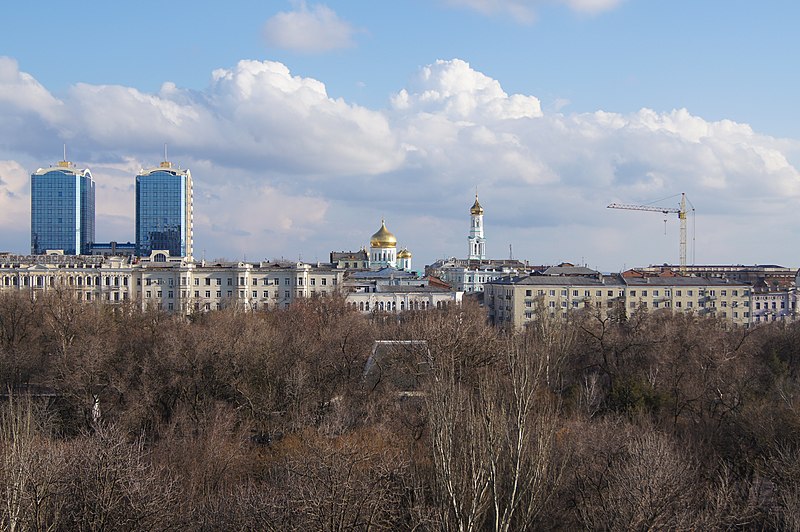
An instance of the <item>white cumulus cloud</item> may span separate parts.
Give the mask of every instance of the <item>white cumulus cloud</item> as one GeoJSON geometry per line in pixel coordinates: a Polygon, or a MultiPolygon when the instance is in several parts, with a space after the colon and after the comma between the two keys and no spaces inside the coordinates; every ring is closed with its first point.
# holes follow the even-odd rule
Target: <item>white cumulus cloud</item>
{"type": "Polygon", "coordinates": [[[299,258],[324,261],[329,251],[361,247],[383,218],[420,265],[440,257],[464,255],[471,197],[477,187],[485,210],[489,254],[500,258],[512,254],[541,264],[569,260],[607,269],[677,260],[677,222],[670,218],[665,227],[661,215],[607,210],[610,202],[643,203],[663,198],[673,207],[684,191],[697,208],[698,261],[792,263],[791,247],[775,243],[792,241],[792,221],[800,196],[800,174],[792,162],[800,151],[798,139],[778,139],[731,120],[709,121],[687,109],[576,113],[544,111],[536,95],[506,93],[499,82],[458,59],[435,62],[418,70],[407,87],[399,87],[386,110],[371,109],[328,96],[323,81],[294,75],[286,65],[269,61],[245,61],[212,72],[208,87],[194,92],[167,82],[154,94],[123,86],[77,84],[60,100],[9,59],[0,59],[0,128],[6,139],[0,154],[0,247],[26,251],[29,232],[28,175],[38,166],[46,166],[60,157],[61,142],[69,143],[71,159],[92,169],[98,188],[98,240],[133,239],[133,177],[140,167],[156,165],[166,141],[173,161],[191,169],[195,180],[196,250],[207,250],[208,257],[299,258]],[[29,90],[27,96],[15,93],[21,86],[29,90]]]}
{"type": "Polygon", "coordinates": [[[269,45],[285,49],[303,52],[323,52],[331,50],[350,47],[354,45],[353,37],[355,30],[348,22],[342,19],[330,8],[321,4],[307,6],[305,2],[301,0],[294,11],[280,12],[267,20],[263,28],[264,37],[269,45]]]}

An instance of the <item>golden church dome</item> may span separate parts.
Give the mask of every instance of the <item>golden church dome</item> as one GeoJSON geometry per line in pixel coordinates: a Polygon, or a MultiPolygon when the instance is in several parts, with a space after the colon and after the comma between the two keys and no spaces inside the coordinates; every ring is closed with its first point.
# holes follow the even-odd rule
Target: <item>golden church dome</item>
{"type": "Polygon", "coordinates": [[[412,258],[412,254],[407,248],[403,248],[397,255],[397,259],[408,259],[412,258]]]}
{"type": "Polygon", "coordinates": [[[473,205],[470,210],[471,214],[474,215],[483,215],[484,211],[479,202],[477,194],[476,193],[475,201],[473,205]]]}
{"type": "Polygon", "coordinates": [[[386,227],[383,219],[381,227],[375,234],[373,234],[370,240],[370,247],[377,248],[393,248],[397,246],[397,239],[386,227]]]}

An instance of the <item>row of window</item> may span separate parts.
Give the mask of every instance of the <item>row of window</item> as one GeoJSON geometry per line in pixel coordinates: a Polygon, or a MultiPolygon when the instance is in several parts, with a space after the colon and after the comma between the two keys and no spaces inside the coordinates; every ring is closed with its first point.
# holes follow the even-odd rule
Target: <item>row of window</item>
{"type": "MultiPolygon", "coordinates": [[[[672,297],[672,289],[652,289],[652,297],[659,297],[663,294],[664,297],[672,297]]],[[[716,297],[716,289],[704,290],[701,289],[697,291],[699,296],[716,297]]],[[[587,289],[583,289],[583,297],[591,297],[593,290],[587,289]]],[[[675,297],[683,297],[683,289],[675,289],[675,297]]],[[[629,289],[628,294],[631,297],[637,297],[637,290],[633,289],[629,289]]],[[[726,288],[720,291],[720,297],[728,297],[728,291],[726,288]]],[[[560,296],[568,296],[569,289],[560,289],[560,296]]],[[[602,297],[603,290],[598,289],[593,292],[596,297],[602,297]]],[[[580,297],[580,290],[572,289],[572,296],[576,297],[580,297]]],[[[739,289],[731,290],[731,296],[735,297],[739,297],[739,289]]],[[[525,292],[526,297],[532,297],[534,291],[528,288],[525,292]]],[[[640,290],[640,297],[648,297],[648,290],[640,290]]],[[[690,289],[685,291],[688,297],[694,296],[694,290],[690,289]]],[[[556,289],[549,289],[549,296],[555,296],[557,291],[556,289]]],[[[607,290],[607,297],[613,297],[615,290],[607,290]]],[[[536,294],[540,296],[545,295],[545,290],[539,289],[536,294]]],[[[749,296],[749,290],[743,290],[742,295],[749,296]]],[[[623,297],[623,290],[618,290],[618,297],[623,297]]],[[[511,295],[511,290],[507,290],[507,295],[511,295]]]]}

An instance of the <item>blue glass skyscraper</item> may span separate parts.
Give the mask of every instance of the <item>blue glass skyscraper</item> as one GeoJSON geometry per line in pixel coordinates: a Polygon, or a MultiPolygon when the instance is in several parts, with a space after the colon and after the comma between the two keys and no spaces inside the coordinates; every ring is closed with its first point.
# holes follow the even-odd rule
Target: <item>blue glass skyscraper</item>
{"type": "Polygon", "coordinates": [[[158,168],[143,170],[136,177],[136,249],[139,256],[149,255],[153,250],[167,250],[171,256],[191,256],[193,251],[192,246],[193,206],[192,180],[190,171],[177,168],[169,162],[162,162],[158,168]]]}
{"type": "Polygon", "coordinates": [[[62,250],[66,255],[88,254],[90,246],[95,238],[95,184],[88,169],[78,169],[69,161],[60,161],[57,166],[38,170],[31,175],[31,253],[42,254],[47,250],[62,250]]]}

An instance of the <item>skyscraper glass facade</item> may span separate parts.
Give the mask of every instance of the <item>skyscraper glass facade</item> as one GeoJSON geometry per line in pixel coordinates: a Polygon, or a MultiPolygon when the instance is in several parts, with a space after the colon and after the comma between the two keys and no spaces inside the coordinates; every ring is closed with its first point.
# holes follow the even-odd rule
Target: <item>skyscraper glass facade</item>
{"type": "Polygon", "coordinates": [[[145,171],[136,176],[136,249],[139,256],[149,255],[153,250],[168,250],[171,256],[190,256],[192,252],[192,182],[189,170],[174,169],[171,163],[165,162],[158,168],[145,171]]]}
{"type": "Polygon", "coordinates": [[[38,170],[31,175],[31,253],[41,254],[48,250],[62,250],[66,255],[88,254],[95,237],[95,184],[88,169],[78,169],[66,161],[60,161],[58,166],[38,170]]]}

